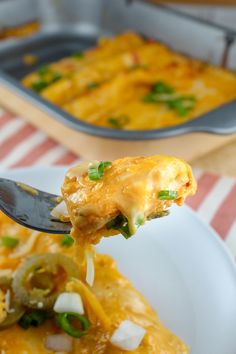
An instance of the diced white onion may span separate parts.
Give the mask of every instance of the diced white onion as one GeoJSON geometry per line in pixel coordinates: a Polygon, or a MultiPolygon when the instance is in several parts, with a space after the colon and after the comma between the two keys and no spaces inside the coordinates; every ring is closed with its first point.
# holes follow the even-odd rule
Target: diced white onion
{"type": "Polygon", "coordinates": [[[78,293],[72,292],[65,292],[63,293],[62,293],[58,296],[56,301],[54,305],[54,311],[58,313],[71,312],[77,313],[82,315],[83,313],[84,315],[84,310],[82,301],[81,297],[78,293]]]}
{"type": "Polygon", "coordinates": [[[68,216],[68,211],[66,205],[64,201],[60,202],[60,203],[56,205],[56,207],[52,209],[51,214],[54,218],[60,219],[60,217],[65,216],[63,217],[68,216]]]}
{"type": "Polygon", "coordinates": [[[57,334],[53,335],[50,335],[46,337],[45,344],[45,348],[49,350],[69,353],[70,352],[72,351],[72,343],[73,345],[72,339],[71,337],[65,334],[57,334]]]}
{"type": "Polygon", "coordinates": [[[93,252],[87,251],[86,254],[86,282],[91,286],[93,286],[94,280],[95,271],[94,268],[93,256],[93,252]]]}
{"type": "Polygon", "coordinates": [[[122,321],[118,328],[115,330],[111,338],[110,337],[110,342],[115,346],[123,350],[131,351],[137,349],[139,346],[146,332],[146,330],[140,326],[131,321],[127,320],[123,321],[122,321]]]}

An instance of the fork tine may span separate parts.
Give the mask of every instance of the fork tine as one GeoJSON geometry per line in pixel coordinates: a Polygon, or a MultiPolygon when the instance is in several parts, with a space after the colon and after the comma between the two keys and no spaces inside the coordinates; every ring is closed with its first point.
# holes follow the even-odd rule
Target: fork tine
{"type": "Polygon", "coordinates": [[[2,178],[0,178],[0,209],[11,218],[18,223],[26,227],[40,231],[50,233],[69,233],[71,228],[71,224],[62,222],[58,220],[53,219],[51,215],[51,210],[58,204],[57,200],[58,196],[56,195],[41,191],[25,184],[2,178]]]}

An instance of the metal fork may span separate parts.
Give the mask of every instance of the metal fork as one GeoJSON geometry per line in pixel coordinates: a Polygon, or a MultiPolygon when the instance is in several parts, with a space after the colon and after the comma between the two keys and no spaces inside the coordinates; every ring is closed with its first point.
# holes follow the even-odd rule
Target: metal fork
{"type": "Polygon", "coordinates": [[[0,209],[13,220],[22,225],[29,228],[48,233],[61,234],[66,234],[70,232],[71,228],[71,223],[67,222],[67,223],[54,219],[51,215],[51,211],[58,203],[58,198],[59,196],[42,191],[29,186],[22,183],[10,180],[4,178],[0,178],[0,209]]]}

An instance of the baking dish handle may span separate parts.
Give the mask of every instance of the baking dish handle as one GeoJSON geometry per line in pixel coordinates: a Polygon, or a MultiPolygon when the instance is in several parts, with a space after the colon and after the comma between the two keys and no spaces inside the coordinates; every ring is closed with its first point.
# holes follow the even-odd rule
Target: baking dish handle
{"type": "Polygon", "coordinates": [[[188,123],[189,131],[197,131],[213,133],[218,134],[232,134],[236,132],[236,100],[232,101],[232,102],[225,104],[218,108],[207,113],[201,117],[188,123]]]}

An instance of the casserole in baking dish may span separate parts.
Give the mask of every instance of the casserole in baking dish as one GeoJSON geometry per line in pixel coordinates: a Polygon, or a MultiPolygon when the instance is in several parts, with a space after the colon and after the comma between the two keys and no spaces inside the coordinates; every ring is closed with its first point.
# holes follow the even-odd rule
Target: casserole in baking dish
{"type": "Polygon", "coordinates": [[[104,127],[127,130],[149,130],[179,125],[200,116],[213,109],[236,98],[236,74],[227,70],[207,64],[201,61],[184,56],[171,50],[159,42],[147,40],[134,33],[125,33],[112,38],[102,38],[98,43],[97,47],[78,53],[54,63],[42,66],[38,71],[28,75],[23,80],[23,84],[37,92],[46,99],[59,106],[73,116],[91,124],[104,127]]]}

